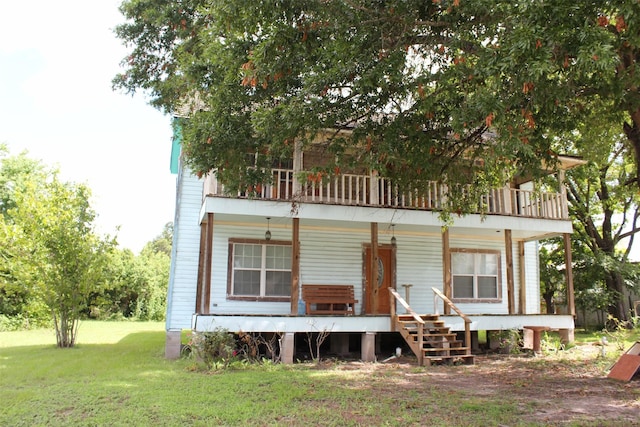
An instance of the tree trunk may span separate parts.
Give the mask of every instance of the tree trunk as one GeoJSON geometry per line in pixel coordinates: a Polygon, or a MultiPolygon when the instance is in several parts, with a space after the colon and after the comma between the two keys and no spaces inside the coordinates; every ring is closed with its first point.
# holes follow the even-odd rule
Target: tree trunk
{"type": "Polygon", "coordinates": [[[623,297],[624,285],[622,275],[618,272],[612,271],[614,272],[608,272],[605,282],[606,282],[607,290],[614,294],[614,299],[608,307],[608,313],[622,322],[627,321],[627,314],[624,305],[623,297]]]}
{"type": "Polygon", "coordinates": [[[623,128],[626,135],[633,148],[634,159],[635,161],[636,174],[635,178],[637,187],[640,187],[640,109],[635,111],[630,111],[629,113],[632,119],[632,125],[625,121],[623,128]]]}
{"type": "Polygon", "coordinates": [[[550,291],[546,290],[543,294],[544,302],[545,300],[546,313],[549,314],[555,314],[555,305],[553,299],[554,294],[556,293],[554,289],[554,291],[550,291]]]}
{"type": "Polygon", "coordinates": [[[59,316],[53,313],[53,317],[56,333],[56,340],[58,348],[72,348],[75,344],[77,325],[77,320],[69,318],[69,315],[61,312],[59,316]]]}

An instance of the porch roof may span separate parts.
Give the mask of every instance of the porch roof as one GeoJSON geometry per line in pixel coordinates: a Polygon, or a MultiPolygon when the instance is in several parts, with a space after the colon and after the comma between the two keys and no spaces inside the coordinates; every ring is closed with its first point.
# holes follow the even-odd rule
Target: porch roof
{"type": "MultiPolygon", "coordinates": [[[[443,224],[437,212],[408,209],[395,209],[375,207],[330,205],[326,204],[300,204],[293,207],[291,202],[227,198],[221,197],[208,197],[204,201],[200,215],[201,221],[206,222],[206,213],[214,211],[217,221],[242,225],[256,222],[256,218],[272,217],[271,225],[277,227],[285,221],[285,227],[290,219],[295,217],[312,221],[315,227],[361,229],[368,233],[370,222],[381,223],[381,231],[391,233],[390,225],[394,223],[395,233],[399,238],[403,233],[418,234],[440,234],[443,224]]],[[[454,217],[449,229],[452,236],[465,237],[481,237],[489,239],[504,239],[503,232],[507,229],[512,230],[512,237],[517,240],[534,240],[572,232],[572,221],[566,220],[533,218],[498,215],[486,215],[471,214],[461,217],[454,217]]]]}

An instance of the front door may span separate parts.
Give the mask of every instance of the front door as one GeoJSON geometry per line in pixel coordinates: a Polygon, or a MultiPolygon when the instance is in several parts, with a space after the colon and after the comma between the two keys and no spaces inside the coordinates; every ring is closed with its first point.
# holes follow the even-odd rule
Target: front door
{"type": "Polygon", "coordinates": [[[377,262],[378,266],[377,277],[373,278],[372,275],[373,269],[371,263],[371,245],[365,246],[363,265],[364,265],[365,289],[365,310],[367,314],[389,314],[391,299],[388,289],[390,287],[394,287],[395,269],[394,249],[389,245],[378,246],[378,257],[377,262]]]}

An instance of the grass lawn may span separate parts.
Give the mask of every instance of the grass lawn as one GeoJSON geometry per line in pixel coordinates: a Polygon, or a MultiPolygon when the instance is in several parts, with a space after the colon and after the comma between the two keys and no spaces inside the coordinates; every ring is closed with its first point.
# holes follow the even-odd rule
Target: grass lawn
{"type": "MultiPolygon", "coordinates": [[[[193,360],[166,361],[163,357],[165,333],[163,323],[85,322],[80,325],[77,347],[70,349],[57,349],[53,331],[0,332],[0,426],[40,425],[53,426],[174,426],[185,425],[208,426],[226,425],[285,426],[384,426],[454,426],[549,425],[548,421],[535,421],[539,405],[506,390],[498,390],[489,378],[495,377],[495,369],[510,369],[494,361],[478,361],[476,366],[435,367],[425,368],[409,365],[355,364],[330,363],[320,367],[311,364],[271,365],[209,373],[196,369],[193,360]],[[481,386],[457,387],[455,381],[466,382],[473,378],[487,385],[486,391],[481,386]]],[[[577,418],[576,425],[584,425],[584,419],[594,420],[592,425],[619,425],[605,422],[611,414],[605,418],[577,418]]],[[[640,393],[631,394],[630,406],[637,402],[640,420],[640,393]]],[[[534,361],[526,368],[536,370],[542,361],[534,361]]],[[[521,389],[523,384],[510,384],[521,389]]]]}

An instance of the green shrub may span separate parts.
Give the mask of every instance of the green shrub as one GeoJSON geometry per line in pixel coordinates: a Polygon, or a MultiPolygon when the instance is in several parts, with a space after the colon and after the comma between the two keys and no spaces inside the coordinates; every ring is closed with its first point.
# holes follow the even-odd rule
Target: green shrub
{"type": "Polygon", "coordinates": [[[607,324],[603,331],[604,334],[609,337],[610,341],[614,344],[619,351],[625,350],[626,340],[629,335],[629,331],[634,329],[635,325],[635,320],[623,321],[609,314],[607,317],[607,324]]]}
{"type": "Polygon", "coordinates": [[[51,326],[51,319],[45,319],[31,318],[20,314],[13,316],[8,316],[0,314],[0,332],[8,331],[12,331],[27,330],[37,328],[47,327],[51,326]]]}
{"type": "Polygon", "coordinates": [[[233,359],[235,355],[235,338],[227,329],[221,328],[217,328],[209,332],[194,332],[192,333],[189,345],[196,357],[204,363],[209,370],[213,369],[215,370],[227,367],[233,359]]]}
{"type": "Polygon", "coordinates": [[[565,350],[565,346],[558,335],[545,332],[541,340],[541,349],[543,353],[548,354],[557,354],[560,350],[565,350]]]}
{"type": "Polygon", "coordinates": [[[496,335],[496,337],[499,341],[499,348],[501,353],[510,354],[516,354],[520,353],[522,345],[522,338],[519,330],[515,329],[509,329],[505,330],[500,330],[496,335]]]}

